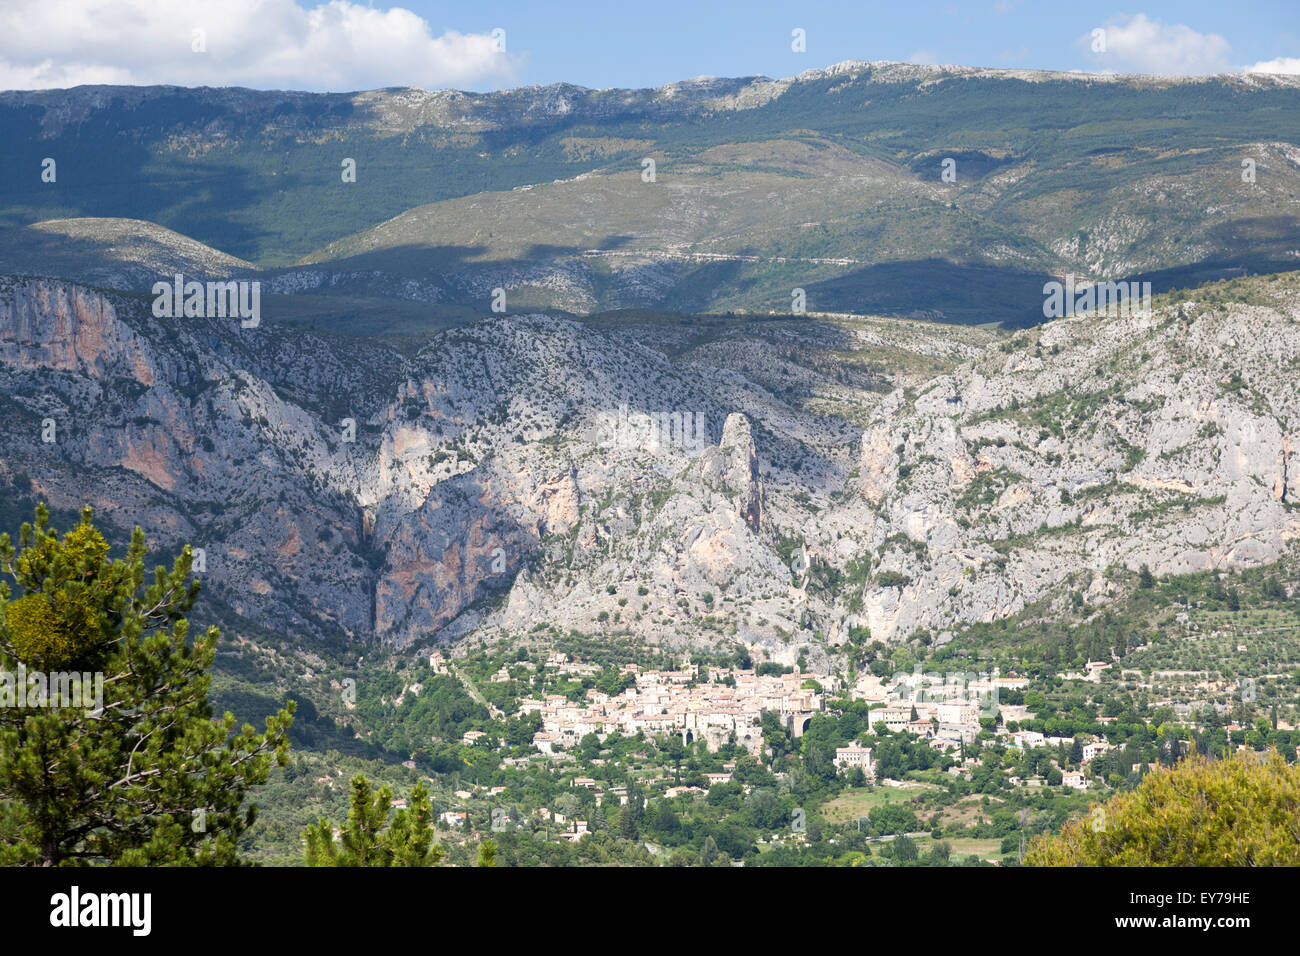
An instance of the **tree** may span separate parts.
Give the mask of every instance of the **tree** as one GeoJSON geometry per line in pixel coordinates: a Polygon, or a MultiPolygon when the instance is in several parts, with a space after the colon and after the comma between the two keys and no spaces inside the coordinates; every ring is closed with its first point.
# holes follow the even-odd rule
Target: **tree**
{"type": "Polygon", "coordinates": [[[630,841],[636,841],[639,837],[639,815],[633,811],[631,803],[623,807],[619,815],[618,827],[620,836],[630,841]]]}
{"type": "Polygon", "coordinates": [[[78,695],[45,701],[51,706],[0,706],[0,865],[113,863],[125,865],[237,864],[236,840],[255,821],[256,807],[245,802],[250,789],[266,781],[272,761],[286,763],[294,701],[267,719],[264,734],[247,724],[237,730],[233,714],[214,719],[207,697],[219,633],[214,627],[190,641],[186,615],[198,595],[198,582],[188,581],[192,557],[187,545],[169,571],[159,565],[152,584],[145,586],[145,538],[137,527],[123,559],[110,560],[108,543],[94,526],[90,507],[83,510],[79,524],[61,537],[49,528],[49,511],[40,504],[33,523],[22,525],[17,551],[6,534],[0,536],[0,571],[13,582],[0,580],[0,671],[42,675],[69,691],[68,674],[79,674],[78,695]]]}
{"type": "Polygon", "coordinates": [[[579,742],[579,751],[583,760],[589,762],[598,758],[601,751],[601,744],[599,738],[595,733],[590,732],[583,736],[579,742]]]}
{"type": "Polygon", "coordinates": [[[681,763],[685,753],[685,746],[680,736],[674,733],[660,739],[660,748],[669,758],[673,764],[676,783],[680,784],[681,778],[681,763]]]}
{"type": "Polygon", "coordinates": [[[787,730],[776,713],[771,710],[763,710],[761,717],[761,732],[764,743],[771,752],[774,767],[782,757],[791,752],[793,745],[787,730]]]}
{"type": "Polygon", "coordinates": [[[543,722],[540,713],[532,711],[527,714],[512,718],[507,721],[506,738],[506,743],[512,746],[525,746],[531,743],[536,733],[542,730],[543,722]]]}
{"type": "Polygon", "coordinates": [[[928,865],[946,865],[950,859],[951,855],[951,846],[947,841],[938,840],[933,845],[930,851],[927,855],[926,861],[928,865]]]}
{"type": "Polygon", "coordinates": [[[895,858],[901,861],[908,862],[916,860],[918,856],[918,849],[914,840],[906,835],[898,835],[893,842],[893,851],[895,858]]]}
{"type": "Polygon", "coordinates": [[[653,828],[657,833],[668,835],[674,834],[680,830],[680,822],[666,799],[658,802],[656,816],[654,821],[653,828]]]}
{"type": "Polygon", "coordinates": [[[837,768],[834,763],[837,740],[819,735],[813,736],[805,735],[805,740],[802,746],[804,753],[804,766],[810,776],[824,783],[834,780],[837,774],[837,768]]]}
{"type": "Polygon", "coordinates": [[[1182,754],[1183,750],[1176,726],[1171,723],[1163,723],[1158,727],[1157,744],[1158,759],[1161,763],[1167,766],[1175,764],[1182,754]]]}
{"type": "Polygon", "coordinates": [[[627,784],[626,791],[627,802],[625,808],[638,828],[644,817],[645,807],[646,802],[644,792],[638,783],[633,779],[629,779],[627,784]]]}
{"type": "Polygon", "coordinates": [[[713,836],[710,835],[705,837],[699,856],[701,864],[705,866],[713,866],[717,861],[720,854],[717,844],[713,836]]]}
{"type": "Polygon", "coordinates": [[[389,824],[393,792],[387,785],[374,792],[364,776],[356,775],[351,780],[350,812],[346,823],[335,838],[333,825],[325,818],[305,830],[306,865],[336,867],[417,867],[437,865],[444,857],[441,847],[432,845],[432,808],[426,787],[421,782],[412,789],[408,808],[398,810],[389,824]]]}
{"type": "Polygon", "coordinates": [[[748,824],[762,831],[776,831],[786,824],[789,815],[786,808],[778,798],[776,791],[770,788],[758,788],[753,790],[745,800],[745,819],[748,824]]]}
{"type": "Polygon", "coordinates": [[[904,806],[896,803],[889,803],[872,807],[869,812],[868,819],[873,829],[880,834],[902,834],[917,830],[919,826],[915,813],[904,806]]]}
{"type": "Polygon", "coordinates": [[[1191,756],[1169,770],[1147,774],[1133,792],[1120,794],[1093,808],[1083,819],[1067,824],[1057,836],[1040,835],[1031,845],[1024,864],[1038,866],[1300,866],[1300,765],[1290,765],[1274,750],[1261,760],[1257,754],[1239,753],[1223,761],[1191,756]]]}

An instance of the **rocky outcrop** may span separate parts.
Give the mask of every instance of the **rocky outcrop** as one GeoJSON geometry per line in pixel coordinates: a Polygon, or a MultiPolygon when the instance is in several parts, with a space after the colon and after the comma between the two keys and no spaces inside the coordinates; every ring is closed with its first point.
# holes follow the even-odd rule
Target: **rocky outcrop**
{"type": "Polygon", "coordinates": [[[1148,566],[1159,575],[1258,566],[1283,558],[1300,532],[1300,521],[1285,503],[1294,488],[1292,438],[1300,421],[1300,405],[1286,370],[1300,360],[1296,297],[1284,288],[1268,309],[1221,302],[1217,307],[1188,304],[1115,318],[1080,317],[1054,322],[1014,337],[1007,351],[995,351],[932,382],[908,405],[875,416],[863,435],[858,489],[878,516],[864,545],[879,550],[877,578],[888,586],[867,584],[863,598],[873,635],[898,638],[919,627],[942,628],[950,621],[978,621],[1009,614],[1050,593],[1078,570],[1148,566]]]}
{"type": "MultiPolygon", "coordinates": [[[[602,495],[621,477],[590,468],[593,448],[578,438],[615,391],[635,407],[656,409],[687,399],[717,422],[718,408],[650,353],[635,358],[576,324],[536,316],[449,334],[414,359],[372,342],[322,339],[268,322],[248,331],[233,321],[156,319],[142,302],[53,280],[7,280],[0,290],[0,380],[12,399],[3,411],[9,437],[2,474],[30,476],[33,494],[70,511],[89,501],[111,526],[141,525],[161,551],[189,542],[205,550],[207,591],[266,626],[404,642],[432,638],[469,608],[510,587],[519,571],[538,558],[544,543],[579,533],[579,548],[603,549],[610,532],[589,523],[580,529],[584,481],[602,495]],[[56,423],[54,441],[41,439],[45,421],[56,423]]],[[[759,520],[753,442],[734,451],[743,467],[727,468],[749,517],[759,520]]]]}
{"type": "Polygon", "coordinates": [[[537,626],[670,644],[744,644],[758,657],[785,660],[843,630],[850,613],[882,641],[999,619],[1088,579],[1086,602],[1110,600],[1109,569],[1147,565],[1158,574],[1259,566],[1289,555],[1300,532],[1296,451],[1300,403],[1292,384],[1300,355],[1298,292],[1285,283],[1244,284],[1245,306],[1229,295],[1117,318],[1074,317],[1010,336],[887,320],[770,329],[758,323],[681,355],[680,330],[659,324],[600,328],[540,315],[487,320],[438,334],[414,355],[369,340],[320,337],[267,319],[255,330],[227,320],[156,320],[142,302],[51,280],[0,279],[0,419],[7,439],[0,472],[11,492],[71,510],[88,501],[114,527],[142,526],[161,552],[187,542],[206,549],[205,589],[241,615],[272,628],[406,643],[527,633],[537,626]],[[891,350],[940,362],[945,371],[928,378],[857,379],[826,356],[891,350]],[[610,422],[686,422],[694,424],[626,442],[610,422]],[[46,421],[57,423],[55,441],[42,439],[46,421]]]}
{"type": "Polygon", "coordinates": [[[126,375],[145,386],[154,385],[157,358],[150,347],[128,326],[119,320],[114,304],[103,295],[73,284],[31,281],[11,283],[0,305],[0,362],[15,369],[50,369],[80,373],[92,378],[126,375]]]}
{"type": "Polygon", "coordinates": [[[763,503],[762,485],[759,476],[758,455],[748,418],[742,413],[731,413],[724,422],[720,447],[707,449],[700,462],[701,475],[706,482],[720,482],[730,494],[735,509],[752,531],[759,532],[762,523],[763,503]]]}

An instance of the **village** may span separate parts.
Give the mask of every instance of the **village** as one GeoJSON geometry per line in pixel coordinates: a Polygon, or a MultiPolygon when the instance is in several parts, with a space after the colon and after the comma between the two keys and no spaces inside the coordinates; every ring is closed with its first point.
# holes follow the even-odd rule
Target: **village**
{"type": "MultiPolygon", "coordinates": [[[[791,673],[760,676],[752,670],[715,670],[707,681],[699,682],[699,667],[689,665],[680,671],[643,670],[633,663],[623,667],[623,672],[634,676],[636,684],[615,697],[591,690],[581,704],[558,695],[520,701],[519,714],[538,712],[543,725],[532,741],[540,752],[550,754],[573,747],[589,732],[601,739],[615,732],[630,736],[642,733],[651,737],[668,734],[679,734],[686,745],[701,739],[713,751],[722,743],[735,742],[756,755],[763,748],[760,724],[763,711],[775,711],[792,736],[800,736],[815,713],[825,710],[825,692],[840,690],[840,681],[832,676],[801,674],[797,668],[791,673]]],[[[548,662],[559,666],[561,673],[580,673],[591,665],[560,659],[548,662]]]]}
{"type": "MultiPolygon", "coordinates": [[[[1075,735],[1051,735],[1028,727],[1036,715],[1021,701],[1031,679],[1015,674],[914,672],[882,677],[865,670],[847,684],[839,675],[804,671],[796,665],[783,672],[753,668],[701,667],[688,659],[675,669],[644,668],[630,663],[620,667],[626,684],[620,693],[606,693],[591,686],[580,699],[556,693],[520,698],[514,711],[517,717],[536,715],[539,725],[530,742],[537,754],[558,765],[573,762],[586,737],[603,743],[612,735],[657,739],[677,737],[685,747],[702,744],[712,753],[727,745],[741,748],[761,761],[766,757],[763,714],[772,712],[793,741],[803,737],[815,715],[825,713],[834,701],[864,702],[870,709],[870,726],[905,735],[950,758],[946,774],[969,781],[983,762],[980,751],[989,746],[1026,752],[1043,747],[1061,753],[1076,751],[1071,760],[1050,759],[1051,784],[1083,792],[1094,782],[1086,767],[1113,747],[1103,736],[1086,735],[1077,748],[1075,735]]],[[[834,767],[842,773],[860,771],[865,782],[877,783],[872,748],[854,741],[835,749],[834,767]]],[[[540,666],[560,680],[578,681],[598,675],[602,668],[569,654],[551,650],[540,666]]],[[[1064,677],[1098,685],[1112,662],[1094,661],[1064,677]]],[[[1046,767],[1039,774],[1007,776],[1006,783],[1014,788],[1036,788],[1050,785],[1046,767]]],[[[573,778],[573,787],[595,791],[598,806],[607,796],[595,780],[580,776],[573,778]]],[[[570,839],[583,832],[582,821],[549,820],[568,830],[570,839]]],[[[462,744],[474,746],[488,736],[481,730],[466,731],[462,744]]],[[[446,672],[449,662],[437,651],[428,660],[436,672],[446,672]]],[[[670,798],[709,787],[668,787],[663,795],[670,798]]],[[[730,772],[707,774],[706,785],[730,782],[730,772]]],[[[487,680],[498,683],[512,679],[508,668],[503,666],[487,680]]],[[[442,822],[450,827],[463,824],[465,814],[451,812],[442,822]]],[[[620,802],[627,800],[624,788],[613,788],[607,795],[620,802]]],[[[1097,714],[1097,724],[1112,724],[1116,718],[1097,714]]],[[[527,758],[511,757],[505,764],[527,764],[527,758]]],[[[538,665],[526,662],[515,665],[533,669],[538,665]]],[[[1181,714],[1178,723],[1195,723],[1181,714]]],[[[1229,732],[1241,729],[1231,722],[1229,732]]]]}
{"type": "MultiPolygon", "coordinates": [[[[653,856],[683,838],[675,826],[742,827],[761,856],[816,844],[794,828],[794,814],[816,808],[819,833],[833,832],[829,846],[890,841],[897,833],[910,833],[927,848],[950,839],[986,864],[1018,859],[1025,822],[1006,809],[1017,806],[1041,821],[1080,810],[1089,798],[1119,788],[1177,758],[1169,742],[1180,736],[1189,749],[1209,722],[1228,747],[1253,749],[1258,732],[1232,700],[1248,700],[1255,684],[1247,678],[1225,682],[1222,699],[1202,701],[1106,661],[1081,661],[1055,679],[1015,670],[941,672],[909,661],[910,672],[851,668],[847,675],[770,661],[749,667],[726,661],[664,655],[655,664],[588,660],[580,653],[552,648],[468,664],[433,651],[428,660],[435,673],[449,675],[489,711],[494,726],[465,727],[447,741],[481,754],[464,754],[460,765],[484,768],[461,776],[437,808],[437,823],[449,833],[530,834],[570,846],[574,854],[600,854],[608,837],[642,833],[641,846],[653,856]],[[1145,698],[1137,711],[1120,691],[1136,685],[1145,698]]],[[[736,842],[733,863],[749,852],[736,842]]]]}
{"type": "MultiPolygon", "coordinates": [[[[797,667],[785,674],[760,674],[752,669],[716,669],[702,682],[699,667],[689,664],[681,670],[643,670],[633,663],[622,668],[636,683],[615,696],[591,689],[579,703],[557,694],[520,700],[518,715],[537,713],[542,725],[532,740],[538,752],[555,757],[575,748],[590,733],[602,741],[612,733],[650,736],[679,735],[686,746],[699,740],[712,750],[729,743],[741,746],[754,756],[762,755],[762,714],[773,711],[793,739],[801,737],[815,714],[826,711],[827,696],[846,690],[838,676],[803,672],[797,667]]],[[[883,679],[866,672],[848,690],[847,697],[873,705],[873,724],[883,723],[891,733],[908,733],[924,739],[936,750],[960,751],[967,765],[978,764],[978,757],[966,757],[966,748],[975,749],[982,718],[1000,716],[1004,722],[1023,720],[1030,716],[1025,706],[998,705],[999,690],[1022,689],[1029,683],[1025,678],[970,674],[927,675],[918,671],[883,679]]],[[[869,778],[873,770],[870,747],[837,747],[835,765],[842,769],[857,767],[869,778]]],[[[1017,747],[1071,745],[1074,738],[1046,738],[1032,731],[999,734],[1017,747]]],[[[596,667],[553,652],[547,662],[562,674],[579,675],[594,673],[596,667]]],[[[1082,773],[1068,783],[1083,788],[1082,773]]]]}

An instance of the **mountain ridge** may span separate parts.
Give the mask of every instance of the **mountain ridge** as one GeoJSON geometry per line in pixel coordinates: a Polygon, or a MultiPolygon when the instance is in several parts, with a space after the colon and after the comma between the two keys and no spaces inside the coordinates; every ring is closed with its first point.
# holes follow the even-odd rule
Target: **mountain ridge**
{"type": "Polygon", "coordinates": [[[1300,290],[1296,272],[1157,299],[1154,313],[1063,318],[1015,335],[902,320],[846,317],[573,320],[541,316],[496,317],[434,334],[420,351],[270,324],[245,331],[229,320],[156,320],[143,296],[110,295],[60,281],[10,278],[0,288],[0,373],[11,497],[39,496],[68,511],[90,500],[113,526],[141,524],[161,547],[205,546],[210,587],[240,615],[306,635],[342,634],[404,646],[548,627],[676,646],[743,643],[757,656],[791,663],[803,647],[820,660],[855,620],[886,642],[1002,619],[1079,590],[1105,593],[1108,568],[1148,566],[1159,575],[1262,566],[1289,557],[1298,536],[1300,406],[1287,386],[1300,359],[1300,290]],[[644,432],[689,413],[703,431],[644,432]],[[57,422],[57,442],[41,441],[43,419],[57,422]],[[355,420],[356,442],[342,439],[345,418],[355,420]]]}
{"type": "Polygon", "coordinates": [[[1286,271],[1300,258],[1300,149],[1277,133],[1300,125],[1296,80],[1269,76],[1125,78],[851,61],[786,79],[700,79],[649,90],[596,91],[564,84],[484,94],[390,90],[340,94],[131,87],[0,94],[0,132],[15,168],[33,171],[0,183],[0,224],[15,230],[0,247],[0,272],[33,273],[27,230],[41,222],[42,255],[63,278],[149,288],[141,263],[180,262],[226,274],[236,258],[277,293],[311,295],[314,313],[349,313],[348,299],[429,305],[442,320],[484,313],[497,288],[506,291],[508,310],[588,313],[627,308],[685,311],[788,312],[796,288],[816,311],[931,315],[952,322],[1028,324],[1041,320],[1042,284],[1063,275],[1152,282],[1156,292],[1238,274],[1286,271]],[[49,222],[137,221],[148,255],[80,237],[56,241],[49,222]],[[36,176],[48,160],[58,163],[53,183],[36,176]]]}
{"type": "Polygon", "coordinates": [[[114,92],[132,90],[183,91],[219,91],[237,94],[277,94],[312,97],[363,96],[367,94],[412,92],[455,97],[488,97],[527,92],[549,92],[565,90],[593,93],[687,91],[692,87],[746,84],[785,84],[864,74],[879,74],[888,82],[928,76],[964,76],[1027,79],[1075,79],[1086,82],[1153,83],[1188,83],[1238,81],[1248,86],[1257,78],[1287,86],[1300,85],[1296,74],[1259,71],[1230,71],[1212,74],[1142,73],[969,66],[961,64],[931,64],[889,60],[865,60],[850,58],[822,67],[812,67],[794,74],[779,77],[757,74],[730,76],[700,75],[649,87],[589,87],[566,81],[524,85],[489,91],[475,91],[452,87],[433,88],[398,86],[339,91],[311,91],[288,88],[266,88],[235,86],[186,86],[170,84],[81,84],[77,86],[34,90],[0,90],[0,98],[12,95],[17,98],[30,93],[36,98],[47,94],[62,95],[84,91],[114,92]]]}

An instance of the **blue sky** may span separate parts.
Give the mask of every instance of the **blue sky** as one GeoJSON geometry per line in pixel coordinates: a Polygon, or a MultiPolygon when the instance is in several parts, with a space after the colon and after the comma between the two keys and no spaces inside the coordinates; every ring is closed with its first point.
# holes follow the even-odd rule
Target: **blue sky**
{"type": "Polygon", "coordinates": [[[562,3],[480,0],[470,3],[406,0],[398,5],[370,0],[1,0],[0,5],[0,88],[47,88],[93,83],[223,85],[341,91],[396,86],[481,90],[564,81],[592,87],[643,87],[699,76],[789,75],[848,59],[879,59],[1010,68],[1203,74],[1251,69],[1300,74],[1300,11],[1295,0],[1145,2],[1135,9],[1089,0],[902,0],[898,2],[717,2],[589,0],[562,3]],[[805,31],[806,51],[792,51],[793,30],[805,31]],[[1093,30],[1104,31],[1105,51],[1093,50],[1093,30]]]}
{"type": "Polygon", "coordinates": [[[759,74],[781,77],[848,59],[920,61],[932,63],[1067,70],[1106,69],[1076,41],[1115,17],[1142,14],[1169,27],[1184,25],[1203,35],[1220,35],[1230,46],[1229,62],[1237,67],[1281,57],[1300,57],[1300,0],[1243,0],[1239,2],[1145,2],[1138,8],[1078,0],[955,2],[907,0],[900,2],[682,2],[675,0],[645,4],[623,2],[525,3],[488,0],[474,3],[469,18],[457,14],[462,4],[412,1],[409,5],[435,27],[474,31],[505,28],[508,49],[523,54],[522,82],[539,84],[562,80],[593,87],[652,86],[699,75],[732,76],[759,74]],[[792,53],[790,33],[796,26],[807,31],[807,52],[792,53]]]}

